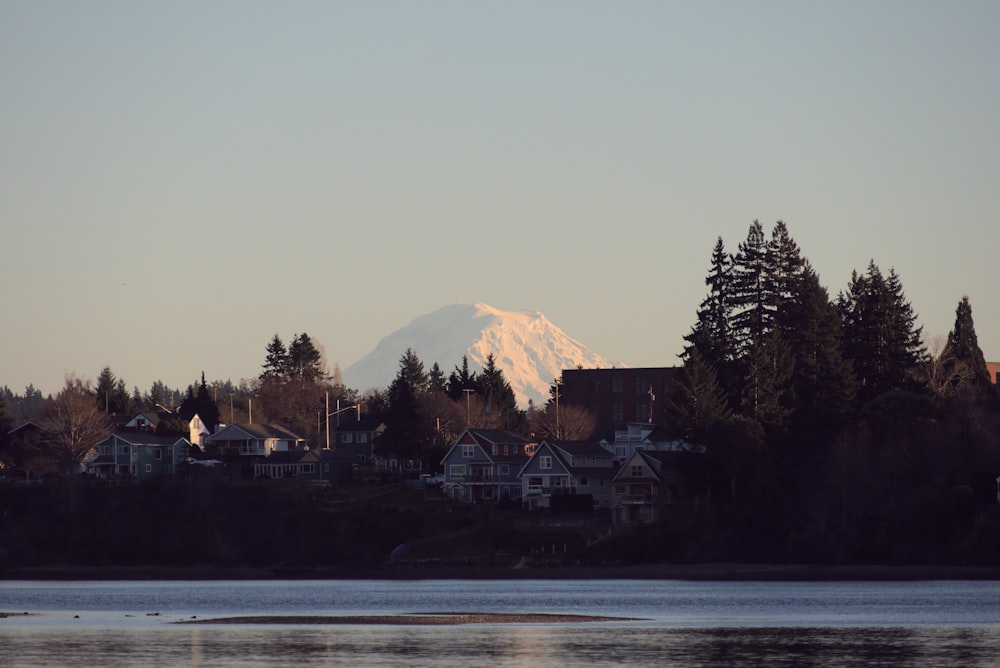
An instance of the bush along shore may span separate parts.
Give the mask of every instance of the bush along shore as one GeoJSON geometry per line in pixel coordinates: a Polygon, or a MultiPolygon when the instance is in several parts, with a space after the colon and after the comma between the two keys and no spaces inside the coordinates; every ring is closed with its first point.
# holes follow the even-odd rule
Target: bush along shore
{"type": "Polygon", "coordinates": [[[276,578],[631,578],[781,580],[888,579],[1000,579],[1000,505],[979,506],[945,532],[933,528],[915,533],[908,525],[871,527],[862,523],[853,533],[777,523],[746,510],[679,507],[658,524],[614,528],[594,514],[559,517],[496,505],[471,506],[443,501],[437,492],[390,485],[338,489],[197,479],[112,488],[73,478],[34,486],[0,486],[0,577],[11,579],[253,579],[276,578]]]}

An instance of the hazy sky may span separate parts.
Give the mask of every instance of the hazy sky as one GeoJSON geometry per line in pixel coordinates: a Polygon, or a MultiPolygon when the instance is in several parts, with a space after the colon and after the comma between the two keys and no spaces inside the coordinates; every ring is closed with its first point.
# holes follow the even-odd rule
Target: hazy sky
{"type": "MultiPolygon", "coordinates": [[[[0,386],[58,391],[67,372],[94,380],[103,366],[145,391],[155,379],[183,388],[205,372],[209,380],[257,376],[270,336],[308,332],[343,369],[373,349],[379,339],[421,315],[456,302],[484,302],[504,310],[537,310],[599,354],[629,366],[673,366],[703,296],[712,246],[719,235],[734,252],[755,218],[769,229],[781,218],[833,296],[873,259],[885,273],[894,266],[928,340],[948,334],[961,296],[970,296],[979,340],[988,359],[1000,359],[1000,3],[964,1],[724,2],[205,2],[0,0],[0,281],[0,386]]],[[[460,360],[423,360],[450,369],[460,360]]]]}

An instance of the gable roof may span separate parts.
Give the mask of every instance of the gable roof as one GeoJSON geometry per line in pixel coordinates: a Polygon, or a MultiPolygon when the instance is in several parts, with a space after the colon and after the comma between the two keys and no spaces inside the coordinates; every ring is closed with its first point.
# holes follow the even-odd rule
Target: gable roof
{"type": "Polygon", "coordinates": [[[521,473],[525,471],[529,465],[543,450],[552,454],[559,464],[567,473],[576,474],[602,473],[609,474],[616,470],[610,463],[606,466],[596,465],[582,465],[574,463],[576,458],[598,458],[612,460],[613,456],[607,449],[592,441],[543,439],[539,444],[531,458],[522,466],[521,473]]]}
{"type": "Polygon", "coordinates": [[[306,439],[279,425],[260,423],[233,423],[208,436],[209,441],[224,440],[241,440],[246,438],[263,440],[270,439],[305,441],[306,439]]]}
{"type": "Polygon", "coordinates": [[[316,453],[312,451],[303,449],[304,450],[282,451],[276,451],[271,453],[263,460],[262,464],[276,465],[287,464],[295,464],[300,462],[307,457],[311,459],[319,459],[316,453]]]}
{"type": "Polygon", "coordinates": [[[133,432],[117,432],[100,441],[99,445],[107,443],[113,440],[123,441],[131,445],[158,446],[165,446],[174,445],[182,441],[187,444],[190,445],[186,438],[175,436],[159,436],[149,432],[133,432]]]}

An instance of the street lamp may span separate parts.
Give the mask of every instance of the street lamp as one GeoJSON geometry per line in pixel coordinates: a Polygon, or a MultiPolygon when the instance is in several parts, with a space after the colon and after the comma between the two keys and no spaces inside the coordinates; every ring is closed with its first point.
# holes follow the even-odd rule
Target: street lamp
{"type": "Polygon", "coordinates": [[[556,420],[556,439],[561,439],[560,423],[559,406],[559,401],[560,395],[559,388],[562,382],[560,378],[554,378],[554,392],[556,420]]]}
{"type": "Polygon", "coordinates": [[[329,393],[327,390],[326,395],[326,444],[325,449],[330,450],[330,439],[329,418],[352,409],[357,409],[357,419],[360,423],[360,403],[343,408],[339,408],[339,398],[337,401],[337,409],[331,413],[329,409],[329,393]]]}

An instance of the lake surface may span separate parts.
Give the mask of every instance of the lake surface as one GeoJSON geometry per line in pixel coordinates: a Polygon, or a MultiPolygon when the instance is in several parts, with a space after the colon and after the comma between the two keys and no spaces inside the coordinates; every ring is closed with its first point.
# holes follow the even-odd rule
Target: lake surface
{"type": "Polygon", "coordinates": [[[709,582],[622,580],[295,581],[0,582],[0,612],[32,614],[0,618],[0,665],[205,666],[465,666],[490,664],[496,666],[906,666],[1000,666],[1000,583],[952,581],[904,582],[709,582]],[[227,616],[280,615],[390,615],[434,612],[537,612],[629,617],[635,620],[591,623],[493,624],[450,626],[367,625],[183,625],[176,622],[227,616]]]}

